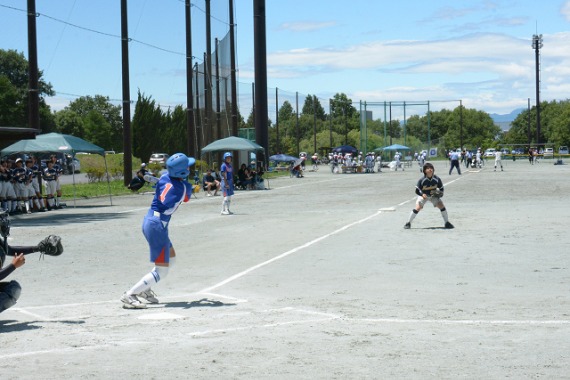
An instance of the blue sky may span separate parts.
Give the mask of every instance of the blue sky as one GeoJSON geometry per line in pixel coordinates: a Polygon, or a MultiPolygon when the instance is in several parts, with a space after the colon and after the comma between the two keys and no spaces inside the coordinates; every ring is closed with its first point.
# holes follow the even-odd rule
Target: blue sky
{"type": "MultiPolygon", "coordinates": [[[[433,101],[432,109],[453,108],[459,103],[437,101],[462,99],[464,106],[494,113],[508,113],[514,109],[526,107],[528,98],[535,102],[535,63],[531,40],[533,33],[543,34],[544,46],[541,52],[541,100],[566,100],[570,90],[570,0],[435,1],[415,0],[389,1],[287,0],[266,0],[267,53],[269,97],[273,103],[275,87],[291,98],[298,91],[301,104],[307,94],[317,94],[328,112],[328,99],[338,92],[343,92],[355,102],[412,101],[433,101]]],[[[121,98],[120,0],[36,0],[38,33],[38,60],[45,80],[51,82],[58,95],[47,100],[54,110],[61,109],[79,95],[104,95],[118,102],[121,98]]],[[[135,100],[138,89],[164,106],[185,105],[185,77],[184,0],[129,0],[129,37],[144,43],[130,42],[131,98],[135,100]]],[[[237,29],[238,78],[240,89],[240,107],[246,117],[251,107],[251,83],[254,79],[253,60],[253,0],[234,0],[237,29]]],[[[0,48],[21,50],[27,57],[27,21],[25,0],[0,0],[0,48]]],[[[205,49],[204,0],[193,0],[193,54],[201,58],[205,49]]],[[[212,19],[212,36],[220,38],[228,31],[228,0],[211,0],[212,19]]],[[[270,104],[270,119],[274,114],[274,105],[270,104]]]]}

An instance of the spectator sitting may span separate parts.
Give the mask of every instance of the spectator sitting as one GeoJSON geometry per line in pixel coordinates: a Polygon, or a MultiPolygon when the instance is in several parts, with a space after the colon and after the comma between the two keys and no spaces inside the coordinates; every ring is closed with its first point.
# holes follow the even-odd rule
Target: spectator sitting
{"type": "Polygon", "coordinates": [[[214,191],[213,195],[216,196],[221,187],[220,181],[217,180],[212,173],[212,169],[208,169],[206,174],[204,175],[203,184],[204,189],[207,191],[207,196],[212,196],[212,191],[214,191]]]}
{"type": "Polygon", "coordinates": [[[246,189],[251,189],[253,184],[253,179],[250,172],[247,168],[245,162],[244,165],[243,163],[238,171],[238,183],[241,188],[246,189]]]}

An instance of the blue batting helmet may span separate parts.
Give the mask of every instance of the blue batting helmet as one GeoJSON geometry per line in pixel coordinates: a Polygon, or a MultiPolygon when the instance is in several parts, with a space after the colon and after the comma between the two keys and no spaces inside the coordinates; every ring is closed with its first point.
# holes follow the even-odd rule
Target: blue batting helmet
{"type": "Polygon", "coordinates": [[[168,158],[166,165],[169,176],[175,178],[187,178],[190,172],[189,167],[195,164],[195,159],[191,157],[187,157],[184,153],[176,153],[168,158]]]}
{"type": "Polygon", "coordinates": [[[224,152],[223,159],[225,161],[227,157],[233,157],[233,156],[231,152],[226,152],[225,154],[224,152]]]}

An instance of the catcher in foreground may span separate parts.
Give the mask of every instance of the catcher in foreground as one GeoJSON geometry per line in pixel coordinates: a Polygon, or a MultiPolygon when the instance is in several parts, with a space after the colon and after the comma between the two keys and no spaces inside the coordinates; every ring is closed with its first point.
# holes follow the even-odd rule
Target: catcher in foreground
{"type": "Polygon", "coordinates": [[[404,226],[405,229],[411,229],[411,223],[427,201],[430,201],[434,207],[438,207],[440,210],[445,223],[444,227],[450,229],[455,227],[448,221],[448,215],[445,207],[441,199],[443,197],[444,187],[440,178],[434,174],[434,166],[430,163],[425,163],[423,166],[423,171],[424,175],[418,182],[415,191],[418,196],[415,207],[410,214],[408,222],[404,226]]]}
{"type": "MultiPolygon", "coordinates": [[[[63,248],[60,236],[51,235],[45,238],[35,246],[10,246],[7,241],[10,231],[10,222],[8,218],[8,213],[2,210],[0,214],[0,281],[9,276],[15,269],[20,267],[26,263],[25,255],[39,251],[42,255],[58,256],[63,253],[63,248]],[[13,256],[11,263],[4,266],[7,256],[13,256]]],[[[8,282],[0,282],[0,313],[16,304],[21,292],[21,286],[17,281],[12,280],[8,282]]]]}

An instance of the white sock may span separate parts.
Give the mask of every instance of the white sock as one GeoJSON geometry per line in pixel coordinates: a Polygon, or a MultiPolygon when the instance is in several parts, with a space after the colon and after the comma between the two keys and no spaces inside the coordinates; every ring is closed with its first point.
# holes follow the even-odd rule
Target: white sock
{"type": "Polygon", "coordinates": [[[156,268],[153,268],[153,270],[145,275],[142,279],[133,286],[127,293],[129,295],[142,293],[150,288],[160,280],[158,273],[156,272],[156,268]]]}
{"type": "Polygon", "coordinates": [[[417,214],[418,213],[414,212],[415,210],[416,209],[412,210],[410,215],[409,218],[408,222],[411,223],[413,221],[417,214]]]}
{"type": "Polygon", "coordinates": [[[448,214],[446,210],[445,209],[441,211],[442,216],[445,222],[447,223],[448,221],[448,214]]]}

